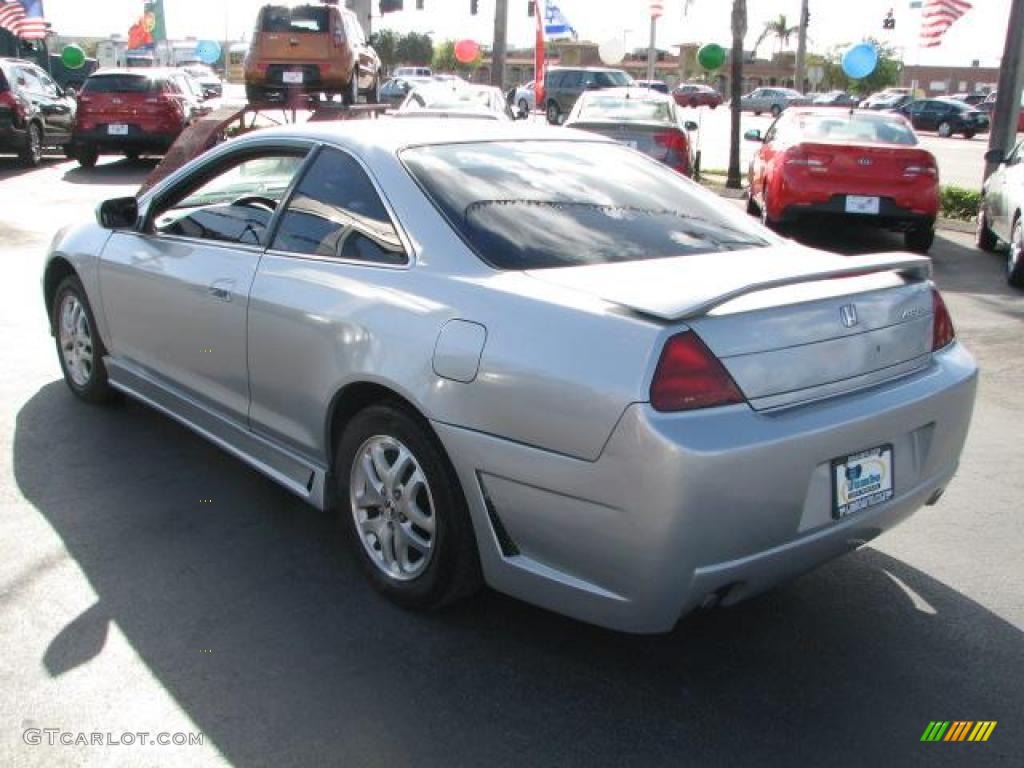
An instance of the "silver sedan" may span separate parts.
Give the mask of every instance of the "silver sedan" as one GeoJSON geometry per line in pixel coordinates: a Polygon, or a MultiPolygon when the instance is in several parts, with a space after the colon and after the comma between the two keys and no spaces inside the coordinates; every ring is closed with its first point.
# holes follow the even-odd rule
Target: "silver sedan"
{"type": "Polygon", "coordinates": [[[1007,155],[1001,150],[990,150],[986,158],[998,163],[998,168],[986,181],[983,188],[983,198],[977,221],[977,246],[983,250],[994,251],[1000,242],[1008,244],[1006,272],[1008,282],[1015,287],[1024,288],[1024,139],[1007,155]]]}
{"type": "Polygon", "coordinates": [[[104,202],[97,218],[56,235],[42,281],[60,364],[72,394],[94,404],[124,393],[178,420],[318,508],[336,512],[371,583],[402,605],[433,608],[470,593],[481,584],[580,619],[629,632],[665,632],[694,607],[735,603],[864,543],[940,497],[956,470],[974,402],[977,371],[931,281],[928,259],[901,253],[845,258],[787,242],[664,165],[598,135],[544,127],[429,119],[316,124],[260,131],[221,145],[138,197],[104,202]]]}

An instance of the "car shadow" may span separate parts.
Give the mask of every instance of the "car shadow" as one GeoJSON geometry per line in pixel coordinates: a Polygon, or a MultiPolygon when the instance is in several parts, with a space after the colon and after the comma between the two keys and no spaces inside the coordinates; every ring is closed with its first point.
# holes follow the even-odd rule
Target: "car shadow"
{"type": "Polygon", "coordinates": [[[104,184],[115,185],[142,184],[160,162],[159,158],[142,158],[135,160],[125,158],[110,162],[104,162],[101,156],[100,163],[93,168],[87,168],[76,166],[67,171],[62,177],[64,181],[74,184],[87,184],[91,185],[104,184]]]}
{"type": "Polygon", "coordinates": [[[31,168],[24,166],[18,157],[11,155],[0,155],[0,182],[51,167],[55,166],[67,161],[67,159],[61,155],[57,155],[45,154],[39,167],[35,168],[31,168]]]}
{"type": "Polygon", "coordinates": [[[51,640],[40,662],[56,678],[101,655],[113,621],[168,694],[235,766],[364,764],[473,765],[858,765],[963,764],[968,749],[981,759],[1018,757],[1024,749],[1020,719],[1022,632],[983,606],[907,564],[867,547],[747,604],[683,620],[672,634],[650,637],[624,636],[567,619],[490,592],[438,614],[401,611],[373,592],[335,536],[332,521],[168,419],[130,401],[103,409],[78,404],[60,381],[42,387],[17,413],[13,467],[18,488],[58,534],[99,598],[51,640]],[[936,745],[919,742],[930,719],[993,719],[1001,722],[991,744],[936,745]]]}

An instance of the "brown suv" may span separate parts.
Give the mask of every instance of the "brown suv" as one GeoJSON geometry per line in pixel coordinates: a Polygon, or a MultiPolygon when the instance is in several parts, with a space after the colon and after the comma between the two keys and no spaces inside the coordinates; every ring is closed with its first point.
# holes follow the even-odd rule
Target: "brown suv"
{"type": "Polygon", "coordinates": [[[549,123],[560,124],[572,109],[577,99],[584,91],[627,86],[635,84],[632,77],[622,70],[596,67],[577,67],[571,68],[559,67],[550,69],[546,72],[544,90],[545,103],[544,108],[549,123]]]}
{"type": "Polygon", "coordinates": [[[365,94],[369,102],[377,103],[380,83],[381,64],[376,52],[368,44],[355,14],[334,4],[309,4],[293,7],[277,4],[267,4],[259,12],[251,46],[245,64],[245,81],[248,100],[253,104],[285,99],[289,93],[324,93],[329,97],[340,93],[346,105],[357,103],[360,94],[365,94]]]}

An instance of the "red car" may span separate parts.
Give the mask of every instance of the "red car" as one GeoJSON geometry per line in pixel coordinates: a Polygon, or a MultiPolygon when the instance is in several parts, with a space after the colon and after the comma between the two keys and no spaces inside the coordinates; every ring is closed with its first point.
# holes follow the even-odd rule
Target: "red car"
{"type": "Polygon", "coordinates": [[[935,156],[920,147],[913,129],[901,115],[864,110],[838,112],[831,109],[793,108],[782,114],[763,136],[756,130],[748,131],[744,138],[761,144],[749,168],[748,213],[759,214],[766,225],[773,226],[815,217],[836,216],[854,218],[863,223],[904,232],[906,248],[924,254],[933,242],[935,221],[939,208],[939,179],[935,156]]]}
{"type": "Polygon", "coordinates": [[[671,93],[676,103],[681,106],[690,107],[708,106],[713,109],[723,102],[722,95],[713,88],[705,84],[693,83],[686,83],[678,85],[671,93]]]}
{"type": "Polygon", "coordinates": [[[86,80],[79,95],[77,116],[69,153],[84,167],[94,167],[100,154],[122,154],[132,158],[145,154],[161,154],[167,151],[191,119],[190,97],[183,93],[170,75],[159,70],[100,70],[86,80]]]}

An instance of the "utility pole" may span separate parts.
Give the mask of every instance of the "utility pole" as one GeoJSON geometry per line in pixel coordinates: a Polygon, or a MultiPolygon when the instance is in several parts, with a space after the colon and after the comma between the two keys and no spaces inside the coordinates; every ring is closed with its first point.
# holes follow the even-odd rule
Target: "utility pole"
{"type": "MultiPolygon", "coordinates": [[[[1016,126],[1021,105],[1021,91],[1024,84],[1024,0],[1012,0],[1003,55],[1001,62],[996,105],[993,112],[989,138],[989,150],[998,149],[1008,153],[1016,133],[1016,126]]],[[[986,180],[996,168],[996,164],[986,163],[985,174],[986,180]]]]}
{"type": "Polygon", "coordinates": [[[655,74],[657,53],[656,44],[658,18],[663,14],[664,9],[663,0],[651,0],[650,7],[650,13],[651,17],[646,79],[649,80],[654,80],[655,74]]]}
{"type": "Polygon", "coordinates": [[[807,37],[807,30],[809,18],[809,0],[802,0],[798,31],[798,44],[796,58],[796,72],[794,88],[803,94],[804,89],[807,37]]]}
{"type": "Polygon", "coordinates": [[[495,0],[495,12],[494,35],[492,53],[491,84],[504,91],[504,76],[506,57],[508,10],[508,0],[495,0]]]}

